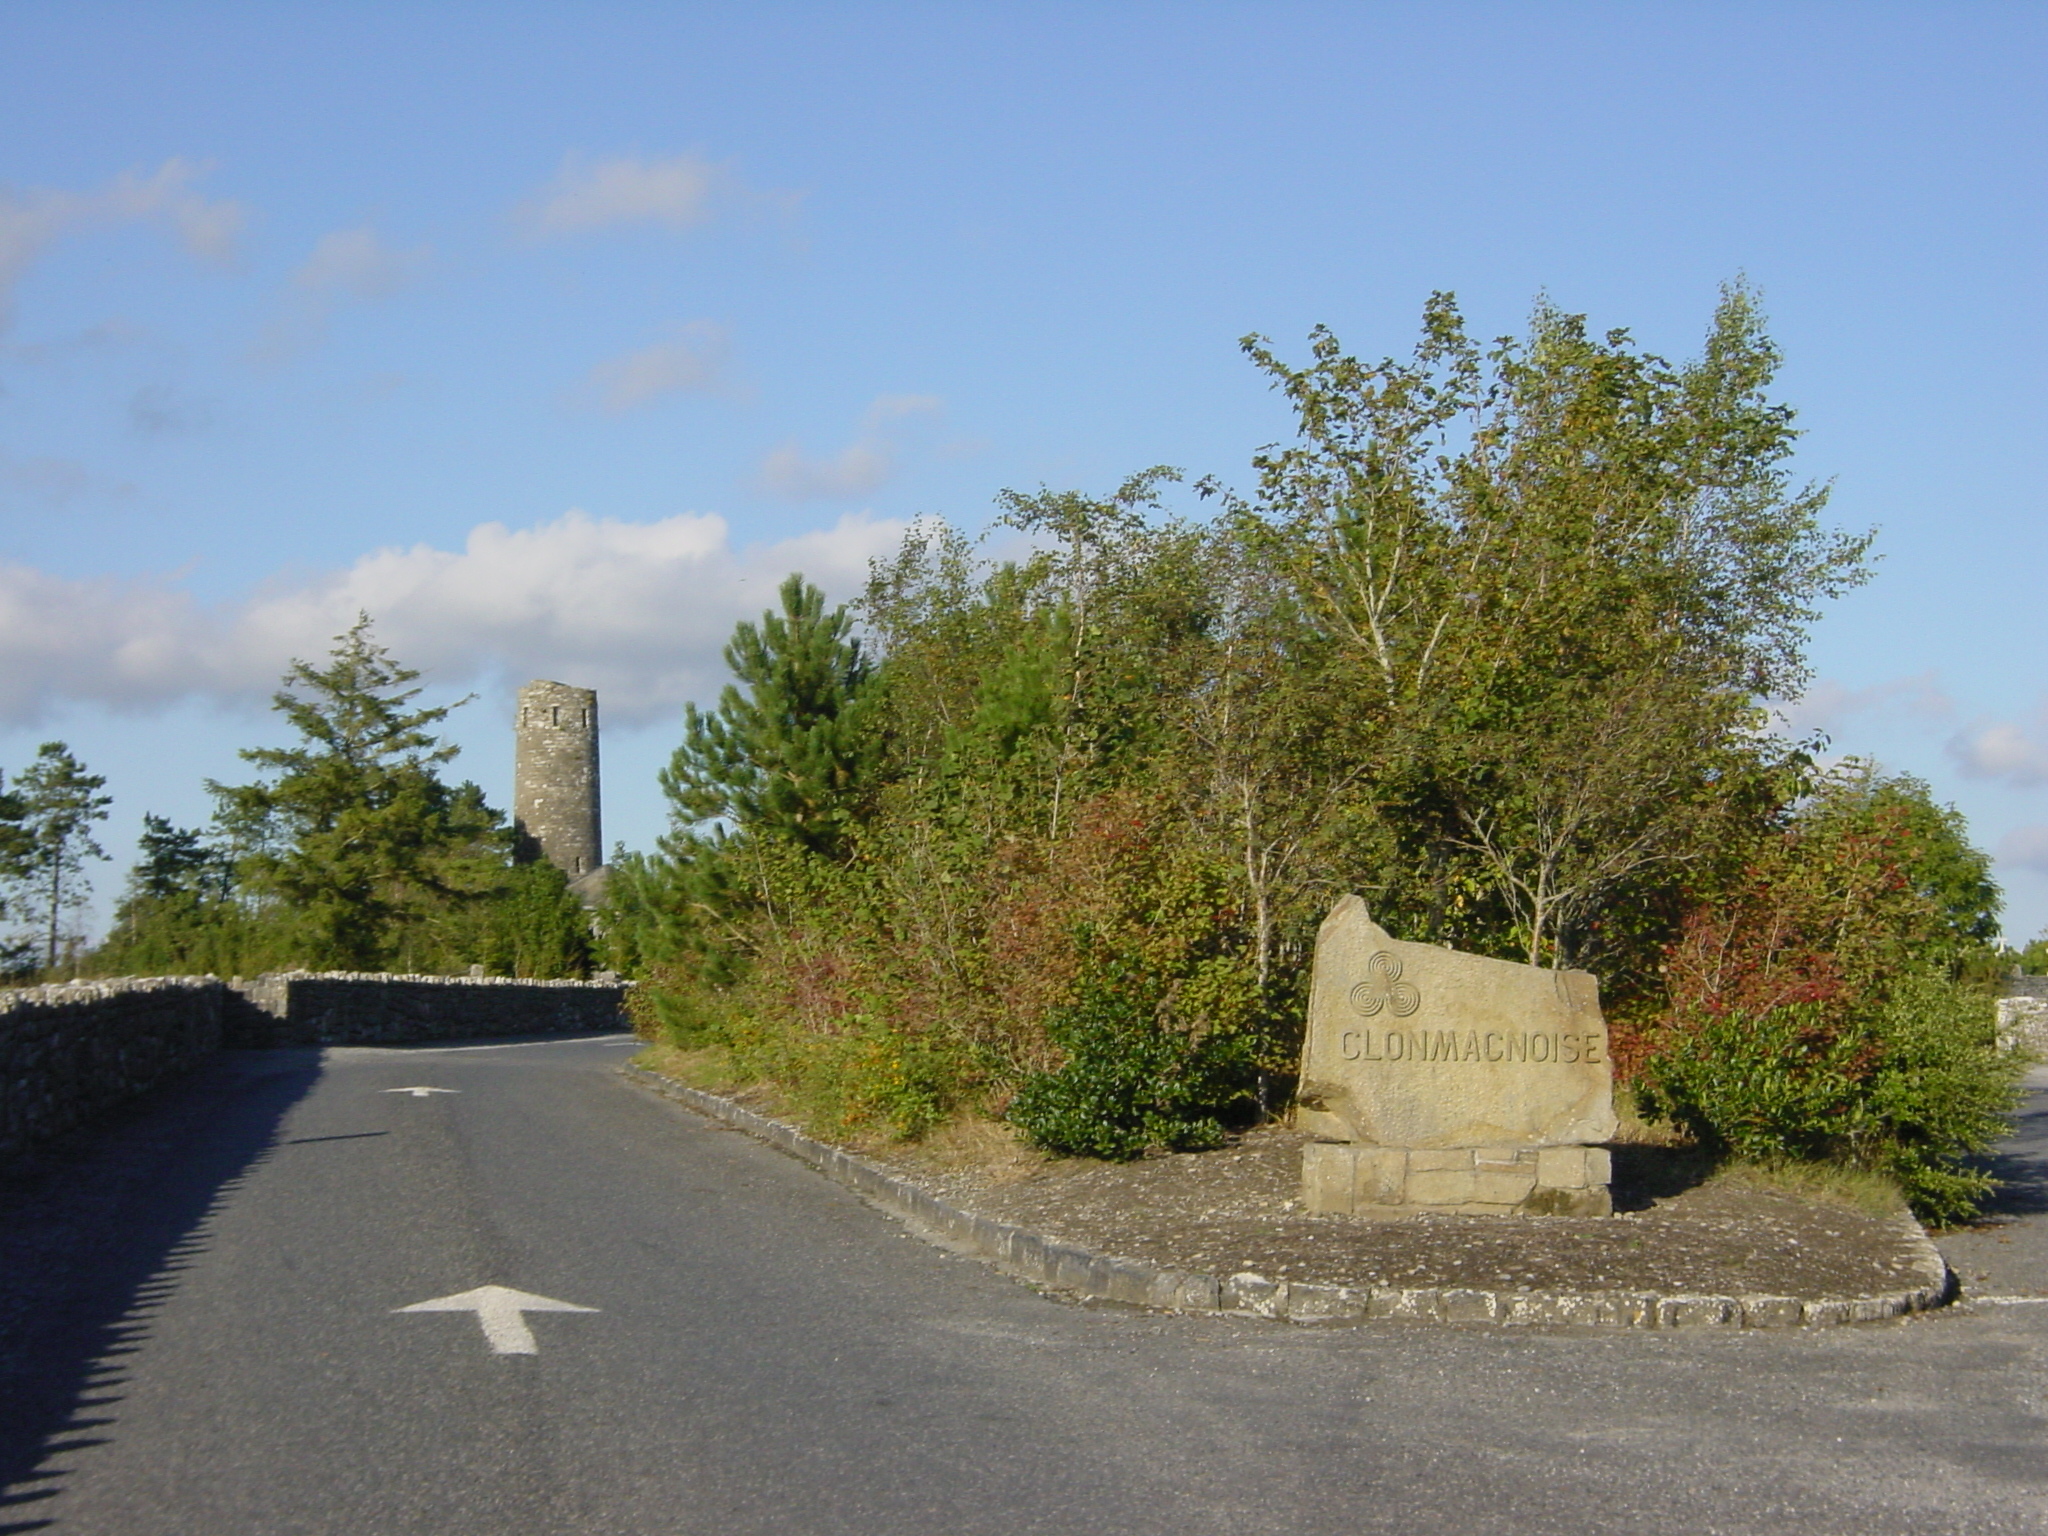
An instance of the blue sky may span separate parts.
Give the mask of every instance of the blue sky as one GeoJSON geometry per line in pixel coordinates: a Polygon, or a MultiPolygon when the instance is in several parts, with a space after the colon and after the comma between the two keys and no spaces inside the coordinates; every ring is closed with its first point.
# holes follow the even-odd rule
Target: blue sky
{"type": "Polygon", "coordinates": [[[479,693],[454,721],[464,770],[509,800],[509,690],[530,675],[598,686],[605,708],[607,838],[645,847],[663,824],[653,771],[675,742],[682,701],[716,693],[722,639],[796,567],[842,596],[918,514],[980,527],[1003,486],[1102,489],[1155,462],[1244,484],[1250,453],[1287,423],[1235,346],[1251,330],[1295,350],[1320,321],[1361,354],[1405,351],[1428,293],[1454,289],[1481,335],[1517,329],[1538,293],[1676,357],[1696,348],[1720,284],[1742,273],[1760,288],[1787,361],[1779,389],[1802,413],[1801,474],[1833,484],[1836,521],[1880,530],[1877,579],[1833,607],[1814,635],[1815,684],[1793,718],[1931,782],[1997,855],[2015,939],[2048,925],[2048,719],[2042,261],[2048,13],[2038,6],[1716,5],[105,5],[0,3],[0,768],[58,735],[111,780],[101,905],[115,893],[143,810],[203,820],[202,777],[236,777],[235,748],[276,738],[263,701],[292,655],[317,656],[360,605],[442,696],[479,693]]]}

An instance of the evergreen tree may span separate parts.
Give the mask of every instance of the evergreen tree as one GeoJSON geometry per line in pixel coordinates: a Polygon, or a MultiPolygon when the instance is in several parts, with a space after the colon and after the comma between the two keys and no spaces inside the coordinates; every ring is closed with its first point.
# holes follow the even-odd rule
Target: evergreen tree
{"type": "Polygon", "coordinates": [[[827,611],[823,593],[797,573],[780,587],[781,612],[765,612],[759,625],[742,621],[723,654],[739,683],[725,687],[715,714],[686,709],[685,738],[660,779],[679,825],[721,821],[734,828],[786,837],[817,853],[838,852],[856,812],[857,798],[878,758],[878,747],[862,697],[871,672],[844,606],[827,611]]]}
{"type": "Polygon", "coordinates": [[[253,923],[235,897],[234,860],[230,850],[199,828],[180,828],[162,816],[146,812],[136,861],[108,934],[93,956],[93,969],[102,974],[246,974],[260,969],[274,957],[265,951],[266,927],[253,923]]]}
{"type": "Polygon", "coordinates": [[[400,948],[403,929],[435,909],[488,893],[506,863],[500,820],[471,785],[448,786],[438,771],[460,751],[433,733],[455,706],[418,706],[417,671],[399,665],[372,637],[366,614],[337,640],[324,669],[295,660],[273,702],[302,738],[296,747],[243,750],[241,757],[267,771],[265,780],[236,787],[209,782],[221,824],[241,850],[240,875],[254,898],[281,906],[298,933],[303,962],[322,967],[376,969],[400,948]]]}
{"type": "Polygon", "coordinates": [[[62,742],[43,742],[33,763],[17,777],[15,794],[21,809],[17,865],[22,907],[34,912],[44,967],[55,969],[66,935],[62,933],[64,914],[81,909],[91,890],[84,874],[85,859],[107,857],[91,836],[91,824],[105,820],[111,797],[100,794],[105,777],[89,773],[62,742]]]}
{"type": "MultiPolygon", "coordinates": [[[[0,919],[7,919],[20,904],[18,898],[9,905],[10,888],[30,871],[31,840],[24,825],[26,807],[19,795],[4,789],[4,777],[0,777],[0,919]]],[[[0,977],[11,979],[31,974],[35,967],[36,948],[32,940],[18,935],[10,938],[0,937],[0,977]]]]}
{"type": "Polygon", "coordinates": [[[225,852],[210,842],[202,829],[177,827],[165,817],[145,812],[144,830],[137,844],[142,857],[131,872],[131,888],[136,895],[160,900],[186,894],[224,896],[232,884],[232,860],[225,852]]]}

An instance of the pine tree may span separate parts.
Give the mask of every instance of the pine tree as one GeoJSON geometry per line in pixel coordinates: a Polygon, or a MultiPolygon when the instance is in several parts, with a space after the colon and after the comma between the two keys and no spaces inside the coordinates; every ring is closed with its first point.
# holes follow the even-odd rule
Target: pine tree
{"type": "Polygon", "coordinates": [[[35,911],[44,966],[54,968],[58,962],[64,913],[82,907],[90,888],[84,876],[85,859],[107,857],[90,835],[91,824],[105,820],[112,798],[98,793],[105,786],[105,777],[88,773],[63,742],[43,742],[34,762],[17,777],[15,794],[21,808],[19,827],[26,846],[18,857],[24,901],[35,911]]]}
{"type": "Polygon", "coordinates": [[[236,787],[208,781],[221,825],[241,849],[240,876],[253,895],[281,906],[298,923],[305,961],[322,966],[375,970],[394,953],[408,920],[431,908],[481,893],[496,883],[504,863],[499,819],[471,785],[449,786],[438,771],[460,751],[433,733],[455,706],[416,706],[418,671],[400,666],[372,637],[367,615],[337,639],[325,668],[295,660],[272,704],[303,738],[297,747],[243,750],[241,757],[267,771],[266,780],[236,787]]]}
{"type": "Polygon", "coordinates": [[[684,740],[660,779],[680,825],[719,821],[733,828],[788,837],[814,853],[838,854],[857,809],[857,799],[879,755],[863,693],[871,671],[844,606],[827,611],[823,594],[798,574],[791,575],[780,588],[781,612],[764,612],[760,624],[741,622],[723,656],[740,683],[724,688],[715,714],[687,707],[684,740]]]}

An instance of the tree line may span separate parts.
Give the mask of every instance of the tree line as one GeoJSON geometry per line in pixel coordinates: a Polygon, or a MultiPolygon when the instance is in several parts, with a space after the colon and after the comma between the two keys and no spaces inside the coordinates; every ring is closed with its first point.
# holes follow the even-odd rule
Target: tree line
{"type": "MultiPolygon", "coordinates": [[[[925,519],[845,607],[792,574],[775,609],[737,627],[724,655],[735,679],[711,709],[690,708],[662,782],[672,826],[653,851],[619,858],[596,931],[551,864],[523,860],[516,832],[472,783],[449,784],[445,718],[359,620],[321,665],[295,661],[274,701],[296,744],[243,751],[252,782],[212,784],[213,824],[184,829],[152,815],[110,934],[85,963],[101,973],[333,968],[578,975],[600,961],[638,977],[645,1025],[726,1078],[772,1081],[826,1130],[915,1138],[962,1114],[1002,1116],[1045,1149],[1109,1157],[1210,1145],[1289,1101],[1316,925],[1337,895],[1357,891],[1396,935],[1599,976],[1618,1063],[1637,1106],[1721,1153],[1847,1162],[1891,1176],[1926,1214],[1961,1215],[1990,1188],[1971,1158],[2002,1130],[2018,1068],[1993,1037],[1998,891],[1959,817],[1920,783],[1776,734],[1769,707],[1807,682],[1806,636],[1823,603],[1867,579],[1870,538],[1826,524],[1827,489],[1793,479],[1794,412],[1771,393],[1780,360],[1753,293],[1725,289],[1698,357],[1676,364],[1544,303],[1522,336],[1476,341],[1450,295],[1431,297],[1411,355],[1361,361],[1320,328],[1298,362],[1255,335],[1242,349],[1291,409],[1293,435],[1256,453],[1244,488],[1151,467],[1107,493],[1005,491],[986,536],[925,519]]],[[[105,803],[101,782],[52,742],[0,803],[0,854],[15,918],[34,917],[19,963],[50,965],[105,803]]]]}
{"type": "Polygon", "coordinates": [[[2012,1075],[1993,1045],[1989,986],[1999,895],[1960,821],[1919,784],[1775,735],[1767,707],[1807,682],[1806,635],[1822,604],[1867,578],[1870,538],[1823,522],[1828,490],[1793,479],[1794,412],[1770,393],[1780,358],[1752,292],[1725,290],[1697,359],[1675,364],[1544,303],[1522,336],[1479,343],[1447,294],[1430,299],[1411,356],[1361,361],[1320,328],[1297,363],[1256,335],[1243,351],[1292,409],[1294,435],[1257,453],[1243,489],[1154,467],[1107,494],[1005,492],[993,532],[1029,547],[1005,559],[944,521],[921,522],[848,608],[792,575],[775,610],[738,627],[725,654],[736,680],[708,712],[692,708],[663,784],[674,824],[657,849],[618,870],[607,925],[621,963],[653,981],[642,996],[655,1028],[733,1074],[778,1081],[810,1115],[848,1132],[913,1137],[964,1111],[1002,1115],[1047,1148],[1106,1156],[1211,1144],[1289,1094],[1315,926],[1336,895],[1356,890],[1393,933],[1535,964],[1592,968],[1641,1102],[1711,1144],[1767,1155],[1839,1157],[1887,1170],[1928,1210],[1962,1210],[1987,1187],[1962,1158],[1998,1130],[2012,1075]],[[1912,1091],[1940,1056],[1940,1095],[1912,1091]]]}
{"type": "Polygon", "coordinates": [[[10,960],[16,974],[243,974],[289,969],[449,973],[480,965],[488,974],[539,977],[587,976],[596,950],[590,919],[559,870],[539,858],[473,782],[449,783],[442,771],[459,753],[438,731],[456,705],[422,705],[417,673],[393,660],[364,617],[337,639],[324,665],[295,660],[272,704],[296,736],[292,746],[249,748],[239,755],[258,771],[246,784],[206,783],[215,808],[210,826],[189,828],[147,813],[136,862],[103,941],[88,954],[60,955],[60,932],[83,899],[82,860],[101,854],[88,829],[105,815],[104,779],[87,773],[58,742],[46,746],[0,807],[0,846],[14,875],[9,916],[34,915],[33,942],[18,941],[10,960]]]}

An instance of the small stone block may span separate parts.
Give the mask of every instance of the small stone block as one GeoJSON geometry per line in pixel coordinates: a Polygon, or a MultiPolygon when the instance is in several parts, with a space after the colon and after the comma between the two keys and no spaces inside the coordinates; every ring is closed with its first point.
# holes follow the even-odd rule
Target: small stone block
{"type": "Polygon", "coordinates": [[[1662,1298],[1657,1307],[1657,1327],[1670,1329],[1705,1326],[1721,1326],[1737,1320],[1741,1312],[1736,1302],[1729,1297],[1680,1295],[1662,1298]]]}
{"type": "Polygon", "coordinates": [[[1296,1129],[1308,1135],[1336,1142],[1348,1142],[1353,1134],[1349,1123],[1333,1114],[1298,1104],[1293,1114],[1296,1129]]]}
{"type": "Polygon", "coordinates": [[[1804,1303],[1802,1320],[1804,1326],[1814,1327],[1846,1324],[1852,1320],[1850,1305],[1847,1301],[1817,1301],[1804,1303]]]}
{"type": "Polygon", "coordinates": [[[1535,1188],[1536,1182],[1533,1168],[1520,1171],[1491,1172],[1481,1170],[1474,1175],[1476,1201],[1505,1207],[1511,1210],[1527,1198],[1535,1188]]]}
{"type": "Polygon", "coordinates": [[[1148,1267],[1112,1261],[1108,1266],[1104,1291],[1109,1299],[1127,1304],[1143,1306],[1153,1304],[1155,1275],[1148,1267]]]}
{"type": "Polygon", "coordinates": [[[1895,1296],[1858,1298],[1850,1303],[1851,1320],[1858,1322],[1880,1321],[1898,1316],[1905,1310],[1899,1298],[1895,1296]]]}
{"type": "Polygon", "coordinates": [[[1580,1146],[1544,1147],[1537,1154],[1537,1181],[1545,1187],[1564,1189],[1581,1189],[1596,1181],[1590,1175],[1588,1148],[1580,1146]]]}
{"type": "Polygon", "coordinates": [[[1464,1171],[1472,1169],[1474,1162],[1473,1150],[1469,1148],[1417,1149],[1407,1153],[1410,1172],[1437,1171],[1464,1171]]]}
{"type": "Polygon", "coordinates": [[[1411,1171],[1407,1180],[1406,1201],[1415,1205],[1464,1205],[1478,1198],[1478,1174],[1469,1171],[1411,1171]]]}
{"type": "Polygon", "coordinates": [[[1239,1272],[1224,1282],[1222,1302],[1225,1309],[1250,1312],[1260,1316],[1271,1317],[1284,1316],[1288,1297],[1288,1283],[1274,1281],[1253,1272],[1239,1272]]]}
{"type": "Polygon", "coordinates": [[[1538,1184],[1520,1207],[1521,1214],[1550,1216],[1603,1217],[1613,1214],[1611,1191],[1605,1185],[1582,1189],[1561,1189],[1538,1184]]]}
{"type": "Polygon", "coordinates": [[[1476,1167],[1482,1172],[1518,1170],[1526,1168],[1534,1173],[1535,1158],[1531,1148],[1476,1148],[1473,1154],[1476,1167]]]}
{"type": "Polygon", "coordinates": [[[1498,1299],[1493,1292],[1474,1289],[1454,1288],[1441,1292],[1441,1309],[1444,1320],[1450,1322],[1489,1322],[1495,1319],[1498,1309],[1498,1299]]]}
{"type": "Polygon", "coordinates": [[[1354,1205],[1355,1175],[1355,1149],[1349,1146],[1311,1141],[1303,1147],[1303,1205],[1309,1212],[1319,1214],[1351,1214],[1354,1205]]]}
{"type": "Polygon", "coordinates": [[[1613,1326],[1634,1327],[1650,1326],[1654,1319],[1656,1306],[1660,1298],[1654,1293],[1625,1293],[1610,1293],[1602,1298],[1604,1321],[1613,1326]]]}
{"type": "Polygon", "coordinates": [[[1744,1326],[1759,1328],[1797,1327],[1802,1319],[1802,1305],[1797,1298],[1778,1296],[1746,1296],[1741,1299],[1744,1326]]]}
{"type": "Polygon", "coordinates": [[[1410,1153],[1403,1148],[1359,1147],[1354,1152],[1353,1209],[1370,1205],[1400,1205],[1404,1200],[1410,1153]]]}
{"type": "Polygon", "coordinates": [[[1609,1305],[1609,1299],[1598,1295],[1566,1294],[1557,1297],[1555,1306],[1556,1320],[1565,1324],[1581,1326],[1613,1326],[1618,1319],[1609,1305]]]}
{"type": "Polygon", "coordinates": [[[1504,1298],[1500,1320],[1504,1325],[1517,1326],[1549,1324],[1564,1320],[1562,1302],[1565,1298],[1543,1293],[1515,1293],[1504,1298]]]}
{"type": "Polygon", "coordinates": [[[1318,1323],[1353,1320],[1364,1316],[1367,1309],[1367,1294],[1344,1287],[1323,1285],[1296,1284],[1289,1287],[1286,1315],[1289,1320],[1298,1323],[1318,1323]]]}
{"type": "Polygon", "coordinates": [[[1368,1301],[1368,1317],[1375,1319],[1408,1320],[1437,1320],[1440,1316],[1440,1294],[1435,1288],[1397,1289],[1374,1287],[1368,1301]]]}

